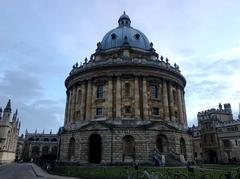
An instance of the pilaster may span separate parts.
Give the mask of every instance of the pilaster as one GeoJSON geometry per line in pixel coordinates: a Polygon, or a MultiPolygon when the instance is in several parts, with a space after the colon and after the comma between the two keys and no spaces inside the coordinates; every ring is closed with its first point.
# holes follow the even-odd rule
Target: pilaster
{"type": "Polygon", "coordinates": [[[111,76],[108,81],[108,97],[106,98],[108,106],[107,111],[108,115],[107,113],[108,118],[112,119],[113,115],[112,111],[113,105],[113,81],[111,76]]]}
{"type": "Polygon", "coordinates": [[[169,108],[168,97],[167,84],[166,80],[163,80],[163,101],[164,115],[166,121],[169,121],[169,108]]]}
{"type": "Polygon", "coordinates": [[[116,118],[121,118],[121,86],[120,77],[117,77],[116,88],[116,118]]]}
{"type": "Polygon", "coordinates": [[[148,119],[150,114],[149,113],[148,98],[147,83],[147,82],[146,78],[143,78],[143,91],[142,89],[143,93],[142,91],[143,95],[142,93],[143,97],[143,111],[144,119],[148,119]]]}
{"type": "Polygon", "coordinates": [[[134,92],[135,106],[135,118],[138,119],[140,118],[140,108],[139,103],[140,105],[139,98],[139,81],[138,77],[135,77],[134,86],[134,92]]]}
{"type": "Polygon", "coordinates": [[[87,92],[86,107],[86,120],[91,120],[91,113],[92,99],[92,82],[90,78],[87,83],[87,92]]]}

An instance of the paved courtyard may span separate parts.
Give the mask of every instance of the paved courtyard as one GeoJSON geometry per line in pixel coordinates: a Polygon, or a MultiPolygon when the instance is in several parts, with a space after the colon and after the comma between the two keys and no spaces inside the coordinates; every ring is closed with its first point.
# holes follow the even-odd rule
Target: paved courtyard
{"type": "Polygon", "coordinates": [[[0,178],[3,179],[39,179],[37,178],[46,179],[73,179],[75,178],[69,177],[64,177],[52,175],[49,174],[44,171],[36,165],[32,163],[11,163],[13,164],[4,165],[0,165],[0,178]]]}

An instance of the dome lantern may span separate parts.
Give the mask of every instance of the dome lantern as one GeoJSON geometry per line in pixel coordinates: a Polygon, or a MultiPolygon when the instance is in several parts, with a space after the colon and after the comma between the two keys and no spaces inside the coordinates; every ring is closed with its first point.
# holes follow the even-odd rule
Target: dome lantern
{"type": "Polygon", "coordinates": [[[120,27],[121,26],[130,26],[131,22],[131,21],[128,15],[126,15],[125,10],[122,15],[120,17],[118,21],[120,27]]]}

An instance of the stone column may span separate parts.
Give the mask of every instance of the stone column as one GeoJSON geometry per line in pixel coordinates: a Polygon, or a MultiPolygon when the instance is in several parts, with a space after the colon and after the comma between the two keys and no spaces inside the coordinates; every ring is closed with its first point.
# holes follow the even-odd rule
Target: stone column
{"type": "Polygon", "coordinates": [[[117,77],[116,88],[116,118],[121,118],[121,88],[120,77],[117,77]]]}
{"type": "Polygon", "coordinates": [[[69,110],[68,112],[69,100],[69,91],[67,91],[66,94],[66,100],[65,113],[64,125],[66,125],[66,124],[68,120],[68,114],[69,110]]]}
{"type": "Polygon", "coordinates": [[[86,106],[85,101],[85,83],[82,83],[81,86],[82,95],[81,95],[80,110],[80,120],[83,120],[84,118],[84,116],[85,104],[86,106]]]}
{"type": "Polygon", "coordinates": [[[113,118],[112,107],[113,109],[113,81],[111,76],[108,81],[108,90],[107,94],[108,92],[107,98],[108,102],[106,103],[108,104],[107,113],[108,118],[111,119],[113,118]]]}
{"type": "Polygon", "coordinates": [[[71,113],[72,117],[72,122],[75,122],[76,120],[76,114],[75,116],[76,112],[76,102],[77,98],[76,100],[77,94],[77,86],[74,86],[73,91],[73,98],[72,111],[72,115],[71,113]]]}
{"type": "Polygon", "coordinates": [[[177,90],[178,94],[178,104],[179,114],[180,122],[183,123],[184,123],[183,118],[183,114],[182,103],[181,88],[178,86],[177,90]]]}
{"type": "Polygon", "coordinates": [[[140,118],[140,108],[139,103],[140,105],[139,100],[139,81],[138,77],[135,77],[134,88],[134,92],[135,106],[134,105],[135,111],[135,118],[138,119],[140,118]]]}
{"type": "Polygon", "coordinates": [[[95,117],[96,113],[96,107],[95,103],[96,95],[96,85],[97,85],[93,80],[92,85],[91,100],[92,101],[91,104],[91,118],[93,119],[95,117]]]}
{"type": "Polygon", "coordinates": [[[92,99],[91,101],[92,97],[92,82],[90,78],[88,81],[87,87],[87,91],[86,106],[86,120],[91,120],[91,107],[92,99]]]}
{"type": "Polygon", "coordinates": [[[169,121],[169,108],[168,97],[167,84],[166,80],[163,80],[163,102],[164,112],[164,116],[166,121],[169,121]]]}
{"type": "Polygon", "coordinates": [[[73,88],[69,89],[69,103],[67,111],[68,109],[68,114],[67,112],[68,116],[67,118],[68,120],[68,124],[71,120],[71,113],[72,99],[72,91],[73,93],[72,89],[73,88]]]}
{"type": "Polygon", "coordinates": [[[150,114],[148,103],[148,98],[147,83],[146,78],[143,78],[143,95],[142,93],[143,97],[143,113],[144,119],[149,119],[150,115],[149,112],[150,114]]]}
{"type": "Polygon", "coordinates": [[[175,121],[174,106],[174,102],[172,90],[172,86],[170,82],[168,84],[168,92],[169,98],[170,102],[169,100],[170,112],[170,119],[171,121],[175,121]]]}
{"type": "Polygon", "coordinates": [[[182,99],[182,103],[183,115],[183,120],[186,127],[187,127],[187,121],[186,110],[185,103],[184,94],[184,90],[182,90],[181,95],[182,99]]]}

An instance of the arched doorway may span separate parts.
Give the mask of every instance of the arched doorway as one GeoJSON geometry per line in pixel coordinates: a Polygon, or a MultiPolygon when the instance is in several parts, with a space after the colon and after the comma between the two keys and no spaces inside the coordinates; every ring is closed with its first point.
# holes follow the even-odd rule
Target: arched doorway
{"type": "Polygon", "coordinates": [[[185,141],[182,137],[180,140],[180,154],[184,155],[185,161],[186,159],[187,156],[186,155],[186,146],[185,141]]]}
{"type": "Polygon", "coordinates": [[[209,158],[209,163],[215,164],[215,162],[216,164],[218,160],[217,157],[217,152],[216,151],[212,151],[212,150],[208,152],[209,158]]]}
{"type": "Polygon", "coordinates": [[[161,134],[157,136],[156,141],[156,146],[159,152],[162,153],[167,153],[168,151],[168,140],[166,136],[161,134]]]}
{"type": "Polygon", "coordinates": [[[126,156],[129,157],[131,157],[131,161],[132,159],[134,162],[135,158],[135,144],[134,137],[130,135],[126,135],[128,136],[123,137],[123,161],[124,161],[126,156]]]}
{"type": "Polygon", "coordinates": [[[89,139],[89,163],[99,163],[101,162],[102,148],[102,143],[101,136],[97,134],[92,134],[89,139]]]}
{"type": "Polygon", "coordinates": [[[73,160],[75,155],[75,141],[74,137],[72,137],[69,142],[68,151],[68,158],[69,160],[73,160]]]}

